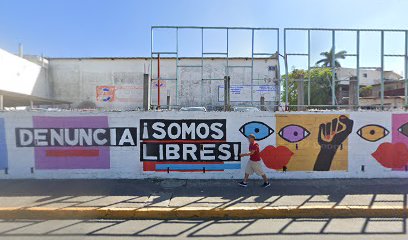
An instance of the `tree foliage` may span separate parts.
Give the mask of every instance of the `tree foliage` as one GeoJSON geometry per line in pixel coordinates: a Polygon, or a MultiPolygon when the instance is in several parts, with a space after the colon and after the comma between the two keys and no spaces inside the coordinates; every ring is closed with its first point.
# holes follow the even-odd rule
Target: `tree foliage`
{"type": "Polygon", "coordinates": [[[363,97],[367,97],[371,95],[372,95],[372,88],[374,87],[370,86],[367,86],[360,88],[360,96],[363,97]]]}
{"type": "MultiPolygon", "coordinates": [[[[288,89],[289,94],[288,97],[290,105],[297,105],[298,92],[298,88],[299,80],[304,79],[304,103],[307,104],[308,103],[307,98],[308,100],[307,92],[308,94],[308,85],[307,81],[310,74],[310,105],[327,105],[331,104],[331,91],[332,73],[330,68],[314,68],[309,71],[308,70],[294,69],[289,75],[289,91],[288,89]]],[[[283,76],[283,87],[282,102],[286,102],[286,80],[285,82],[286,76],[283,76]]]]}
{"type": "MultiPolygon", "coordinates": [[[[325,57],[320,60],[316,62],[316,65],[319,65],[323,67],[330,67],[332,66],[333,54],[333,49],[329,49],[331,50],[328,52],[322,52],[320,55],[325,57]]],[[[341,67],[341,65],[338,59],[345,59],[346,57],[347,51],[343,51],[340,51],[334,54],[334,59],[335,67],[341,67]]]]}

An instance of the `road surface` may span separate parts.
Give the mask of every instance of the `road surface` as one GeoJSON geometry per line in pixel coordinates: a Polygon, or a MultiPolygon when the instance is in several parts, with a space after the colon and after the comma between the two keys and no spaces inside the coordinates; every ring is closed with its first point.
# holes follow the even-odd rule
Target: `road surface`
{"type": "Polygon", "coordinates": [[[358,239],[382,240],[387,239],[408,239],[407,230],[407,221],[403,218],[342,218],[330,219],[324,218],[309,219],[299,218],[295,219],[283,218],[281,219],[257,219],[235,220],[95,220],[0,220],[0,239],[64,239],[68,240],[87,239],[192,239],[279,239],[303,240],[312,239],[332,240],[345,239],[349,240],[358,239]]]}

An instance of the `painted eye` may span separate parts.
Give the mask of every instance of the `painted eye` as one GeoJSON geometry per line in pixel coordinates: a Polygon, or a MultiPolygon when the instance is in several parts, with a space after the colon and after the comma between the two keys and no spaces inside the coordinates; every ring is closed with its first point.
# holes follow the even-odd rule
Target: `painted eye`
{"type": "Polygon", "coordinates": [[[399,132],[408,137],[408,123],[404,123],[406,124],[401,125],[398,129],[399,132]]]}
{"type": "Polygon", "coordinates": [[[245,137],[247,137],[251,134],[255,135],[257,141],[258,140],[262,140],[266,138],[271,135],[271,134],[275,131],[267,125],[265,123],[261,122],[252,121],[252,122],[245,123],[239,130],[245,137]]]}
{"type": "MultiPolygon", "coordinates": [[[[383,138],[389,134],[389,131],[385,128],[379,125],[371,124],[370,125],[366,125],[360,128],[357,132],[358,135],[362,138],[366,140],[371,142],[375,142],[383,138]]],[[[408,133],[408,128],[406,129],[407,133],[408,133]]]]}
{"type": "Polygon", "coordinates": [[[298,125],[296,125],[290,124],[292,125],[288,125],[282,128],[278,134],[281,137],[288,142],[293,143],[295,143],[301,141],[310,135],[310,132],[303,127],[298,125]]]}

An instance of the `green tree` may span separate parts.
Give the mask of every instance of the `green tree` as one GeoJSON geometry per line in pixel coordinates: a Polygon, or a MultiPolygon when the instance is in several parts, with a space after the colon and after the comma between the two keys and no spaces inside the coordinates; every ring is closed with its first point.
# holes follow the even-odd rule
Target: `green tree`
{"type": "MultiPolygon", "coordinates": [[[[320,60],[316,62],[316,65],[320,65],[323,67],[332,67],[333,53],[333,49],[332,49],[328,52],[322,52],[320,55],[325,57],[320,60]]],[[[341,65],[338,59],[345,59],[346,57],[347,51],[342,50],[334,54],[334,59],[335,67],[341,67],[341,65]]]]}
{"type": "Polygon", "coordinates": [[[367,86],[360,88],[360,96],[363,97],[367,97],[371,95],[372,95],[372,86],[367,86]]]}
{"type": "MultiPolygon", "coordinates": [[[[304,101],[306,105],[308,97],[307,94],[308,90],[307,81],[310,74],[310,105],[327,105],[331,104],[331,88],[332,74],[331,69],[327,68],[314,68],[309,71],[299,69],[295,69],[289,74],[288,85],[288,99],[290,105],[297,105],[298,91],[298,81],[294,81],[297,80],[304,79],[304,93],[305,98],[304,101]]],[[[281,101],[284,102],[286,101],[286,74],[282,77],[283,79],[283,92],[281,101]]],[[[336,89],[338,88],[336,84],[336,89]]]]}

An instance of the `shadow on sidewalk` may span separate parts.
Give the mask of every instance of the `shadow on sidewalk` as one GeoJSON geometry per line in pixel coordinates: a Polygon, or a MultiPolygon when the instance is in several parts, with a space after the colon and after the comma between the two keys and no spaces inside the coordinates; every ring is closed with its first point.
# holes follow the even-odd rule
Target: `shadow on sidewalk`
{"type": "Polygon", "coordinates": [[[70,207],[87,207],[102,208],[106,207],[139,209],[145,207],[167,208],[196,207],[224,208],[233,207],[243,207],[248,206],[261,208],[266,207],[306,207],[321,206],[325,207],[352,206],[380,207],[385,206],[406,208],[407,204],[408,184],[408,179],[329,179],[307,180],[273,180],[270,188],[264,189],[258,186],[259,181],[252,181],[247,188],[237,187],[237,181],[229,180],[191,180],[148,179],[144,180],[0,180],[0,203],[2,207],[45,207],[59,209],[70,207]]]}
{"type": "Polygon", "coordinates": [[[201,239],[207,237],[216,238],[253,236],[300,235],[312,235],[316,234],[333,235],[362,235],[366,236],[383,235],[395,235],[406,234],[406,227],[407,223],[405,218],[380,219],[372,218],[331,218],[311,219],[289,218],[271,219],[223,220],[103,220],[5,220],[0,222],[0,236],[28,237],[39,236],[83,236],[128,237],[144,237],[148,238],[157,237],[185,237],[201,239]]]}

